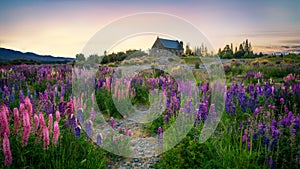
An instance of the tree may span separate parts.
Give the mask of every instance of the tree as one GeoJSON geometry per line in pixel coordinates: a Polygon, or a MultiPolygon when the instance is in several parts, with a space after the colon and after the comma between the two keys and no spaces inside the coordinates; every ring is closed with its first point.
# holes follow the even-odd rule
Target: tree
{"type": "Polygon", "coordinates": [[[185,54],[188,56],[192,55],[192,51],[189,46],[189,44],[186,45],[185,54]]]}
{"type": "Polygon", "coordinates": [[[202,51],[201,47],[196,47],[195,50],[194,54],[197,56],[202,57],[200,56],[204,56],[202,55],[202,51]]]}
{"type": "Polygon", "coordinates": [[[222,52],[221,48],[219,48],[218,53],[219,56],[221,56],[222,52]]]}
{"type": "Polygon", "coordinates": [[[91,64],[94,64],[97,63],[95,64],[99,63],[99,59],[100,57],[96,54],[92,55],[91,55],[87,58],[87,62],[91,64]]]}
{"type": "Polygon", "coordinates": [[[208,50],[206,46],[204,48],[204,56],[207,56],[208,54],[208,50]]]}
{"type": "Polygon", "coordinates": [[[80,53],[81,54],[76,54],[76,60],[79,61],[85,61],[85,59],[84,54],[80,53]]]}

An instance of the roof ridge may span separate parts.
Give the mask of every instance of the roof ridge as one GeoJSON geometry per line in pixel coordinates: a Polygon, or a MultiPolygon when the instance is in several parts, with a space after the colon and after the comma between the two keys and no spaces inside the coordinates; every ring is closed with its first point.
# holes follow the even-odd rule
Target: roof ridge
{"type": "Polygon", "coordinates": [[[166,40],[171,41],[180,42],[178,40],[174,40],[162,38],[157,38],[161,40],[166,40]]]}

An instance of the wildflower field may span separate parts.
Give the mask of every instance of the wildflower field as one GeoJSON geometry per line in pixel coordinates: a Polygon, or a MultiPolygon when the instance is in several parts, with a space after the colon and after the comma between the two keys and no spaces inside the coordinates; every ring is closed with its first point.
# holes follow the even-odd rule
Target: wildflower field
{"type": "MultiPolygon", "coordinates": [[[[184,81],[176,82],[172,76],[156,69],[149,70],[135,75],[133,79],[121,80],[122,73],[115,71],[113,67],[100,66],[94,78],[93,92],[89,95],[73,95],[72,87],[86,88],[83,81],[75,86],[72,82],[77,74],[85,74],[85,68],[74,75],[71,64],[35,65],[0,65],[0,141],[1,145],[0,164],[2,168],[100,168],[113,167],[109,163],[119,157],[104,149],[105,144],[115,145],[119,144],[123,145],[123,150],[118,150],[120,155],[131,150],[127,143],[131,138],[149,136],[156,136],[158,147],[171,138],[163,138],[163,133],[185,114],[192,114],[193,120],[192,128],[184,138],[174,147],[160,155],[155,164],[147,166],[133,166],[144,168],[286,168],[300,168],[300,62],[299,58],[285,59],[276,56],[267,63],[251,60],[245,62],[233,61],[224,64],[224,68],[227,79],[226,86],[216,84],[212,85],[206,78],[197,78],[197,88],[199,92],[197,96],[190,91],[190,84],[184,81]],[[126,104],[121,101],[129,96],[132,105],[139,107],[154,110],[159,109],[159,104],[165,108],[161,115],[148,117],[154,119],[140,124],[136,123],[129,125],[120,122],[126,117],[115,107],[114,103],[126,104]],[[202,144],[198,141],[204,123],[207,119],[209,112],[214,112],[215,106],[211,100],[211,93],[213,89],[225,95],[224,111],[221,120],[212,136],[202,144]],[[165,102],[161,101],[156,107],[149,104],[149,97],[156,89],[160,89],[165,102]],[[111,131],[98,130],[99,116],[100,112],[111,129],[111,131]],[[96,104],[99,108],[99,113],[90,106],[96,104]],[[190,99],[182,99],[182,94],[190,99]],[[116,136],[108,132],[117,132],[116,136]],[[120,84],[127,87],[120,89],[120,84]],[[196,106],[191,103],[200,102],[196,106]]],[[[193,72],[196,77],[201,70],[193,67],[193,72]]],[[[127,116],[131,115],[129,110],[127,116]]]]}

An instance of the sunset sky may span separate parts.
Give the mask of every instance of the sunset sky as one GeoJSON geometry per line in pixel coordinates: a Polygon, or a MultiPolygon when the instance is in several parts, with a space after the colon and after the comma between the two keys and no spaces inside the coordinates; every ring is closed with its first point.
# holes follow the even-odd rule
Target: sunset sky
{"type": "MultiPolygon", "coordinates": [[[[257,0],[245,1],[232,0],[220,1],[213,0],[201,1],[168,0],[164,1],[160,0],[153,0],[149,1],[135,0],[127,1],[119,0],[105,1],[55,0],[22,1],[10,0],[10,1],[0,1],[0,47],[8,48],[18,50],[25,52],[34,52],[40,54],[47,54],[58,56],[75,57],[75,53],[80,53],[90,38],[98,31],[106,25],[119,18],[136,13],[145,12],[160,12],[178,16],[188,21],[198,28],[206,37],[209,40],[216,51],[221,48],[226,44],[232,43],[236,46],[247,38],[251,42],[255,52],[260,52],[293,51],[300,52],[300,0],[293,0],[282,1],[273,0],[265,0],[261,1],[257,0]]],[[[133,48],[143,48],[150,47],[154,41],[156,36],[147,36],[147,40],[135,39],[128,40],[127,46],[121,45],[118,50],[123,50],[133,48]]],[[[145,20],[137,21],[137,26],[142,25],[145,20]]]]}

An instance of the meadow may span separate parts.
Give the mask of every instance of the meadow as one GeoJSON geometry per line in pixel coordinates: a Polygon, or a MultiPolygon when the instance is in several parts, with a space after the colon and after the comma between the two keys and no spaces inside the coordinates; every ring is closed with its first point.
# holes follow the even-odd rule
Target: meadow
{"type": "MultiPolygon", "coordinates": [[[[174,147],[160,155],[159,160],[152,165],[143,167],[168,168],[300,168],[300,160],[300,58],[296,57],[266,56],[258,59],[230,60],[224,64],[226,79],[226,86],[211,85],[206,76],[204,71],[197,67],[199,59],[185,59],[190,64],[194,65],[193,72],[196,77],[197,87],[199,98],[190,92],[186,81],[176,82],[172,76],[156,69],[149,70],[135,75],[133,79],[122,81],[122,74],[115,75],[114,67],[100,66],[93,80],[95,92],[88,95],[73,95],[72,90],[73,85],[72,64],[32,65],[0,65],[0,141],[1,145],[0,162],[2,168],[105,168],[115,159],[122,158],[104,149],[106,142],[110,146],[120,144],[139,136],[155,136],[159,145],[167,145],[169,138],[163,137],[164,131],[170,128],[175,123],[176,119],[188,114],[192,114],[193,122],[191,129],[183,139],[174,147]],[[123,100],[129,96],[131,104],[148,109],[152,109],[149,104],[149,95],[156,89],[161,90],[165,99],[165,111],[157,118],[153,117],[153,121],[129,126],[120,124],[124,117],[114,104],[114,99],[124,105],[123,100]],[[210,111],[215,112],[211,97],[213,88],[221,92],[226,91],[224,107],[221,120],[212,136],[203,143],[199,143],[199,136],[210,111]],[[102,114],[104,119],[111,128],[112,132],[116,131],[117,135],[96,129],[99,116],[97,111],[92,110],[90,105],[97,105],[102,114]],[[122,83],[129,88],[119,88],[122,83]],[[187,99],[182,98],[183,94],[187,99]]],[[[124,146],[124,151],[130,151],[130,147],[124,146]]],[[[78,85],[85,87],[83,81],[78,85]]],[[[126,115],[131,116],[129,109],[126,115]]]]}

